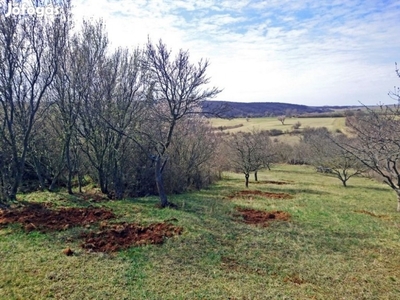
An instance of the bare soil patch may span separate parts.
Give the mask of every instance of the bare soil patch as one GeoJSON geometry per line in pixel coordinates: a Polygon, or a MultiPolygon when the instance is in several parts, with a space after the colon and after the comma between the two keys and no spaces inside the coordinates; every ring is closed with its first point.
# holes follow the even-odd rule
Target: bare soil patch
{"type": "Polygon", "coordinates": [[[286,212],[280,211],[269,211],[271,212],[256,210],[248,208],[237,207],[236,209],[241,217],[242,217],[244,223],[249,224],[257,225],[259,224],[263,226],[268,226],[271,221],[279,220],[284,221],[288,221],[290,218],[290,214],[286,212]]]}
{"type": "MultiPolygon", "coordinates": [[[[142,226],[136,223],[108,224],[107,220],[112,219],[116,217],[112,211],[104,208],[97,208],[93,207],[85,208],[69,208],[51,209],[52,204],[30,203],[24,207],[6,210],[0,210],[0,226],[5,226],[12,223],[18,223],[22,225],[25,231],[37,230],[43,232],[56,231],[60,231],[75,227],[87,227],[92,224],[99,223],[99,228],[96,232],[90,231],[83,233],[78,237],[85,240],[80,246],[87,250],[97,252],[113,252],[133,246],[149,244],[162,244],[166,238],[181,234],[183,229],[167,222],[159,223],[154,223],[147,226],[142,226]]],[[[74,251],[68,248],[62,252],[68,256],[74,255],[74,251]]],[[[170,219],[173,221],[177,219],[170,219]]]]}
{"type": "Polygon", "coordinates": [[[21,223],[26,231],[38,230],[42,232],[65,230],[72,227],[82,226],[98,222],[104,220],[115,218],[114,213],[110,210],[102,208],[97,208],[93,207],[87,208],[61,208],[57,210],[51,209],[51,204],[30,203],[25,206],[26,207],[0,211],[0,225],[6,225],[12,223],[21,223]]]}
{"type": "Polygon", "coordinates": [[[119,250],[128,248],[134,245],[136,246],[150,244],[162,244],[166,238],[181,234],[183,230],[182,227],[177,227],[170,223],[154,223],[147,226],[143,226],[134,223],[132,224],[122,223],[124,224],[114,224],[109,226],[104,230],[95,233],[91,232],[82,234],[81,237],[85,239],[81,246],[85,249],[96,252],[114,252],[119,250]]]}
{"type": "Polygon", "coordinates": [[[257,190],[244,190],[236,192],[235,193],[227,197],[230,199],[232,199],[236,197],[245,197],[250,199],[254,196],[259,196],[268,198],[279,199],[291,199],[294,197],[293,196],[287,193],[281,193],[265,192],[257,190]]]}

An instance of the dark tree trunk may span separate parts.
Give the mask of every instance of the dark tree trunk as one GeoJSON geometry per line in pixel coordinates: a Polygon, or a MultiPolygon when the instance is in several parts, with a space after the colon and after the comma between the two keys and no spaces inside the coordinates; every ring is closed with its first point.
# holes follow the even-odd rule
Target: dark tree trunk
{"type": "Polygon", "coordinates": [[[58,173],[54,176],[50,185],[48,189],[51,192],[53,192],[59,177],[61,174],[62,170],[60,169],[58,173]]]}
{"type": "Polygon", "coordinates": [[[68,171],[67,182],[67,186],[68,194],[73,195],[72,186],[73,171],[72,169],[70,153],[70,137],[67,137],[68,139],[66,143],[66,154],[65,152],[66,158],[66,162],[68,171]]]}
{"type": "Polygon", "coordinates": [[[162,174],[161,157],[159,156],[158,155],[155,161],[156,162],[155,167],[155,177],[157,188],[159,194],[160,202],[161,207],[164,208],[170,205],[170,204],[168,201],[164,188],[164,186],[162,174]]]}
{"type": "Polygon", "coordinates": [[[68,194],[73,195],[72,186],[72,172],[69,168],[68,173],[67,184],[67,188],[68,194]]]}
{"type": "Polygon", "coordinates": [[[104,172],[101,170],[100,169],[98,173],[99,177],[99,182],[100,188],[102,193],[108,195],[108,190],[107,181],[105,177],[104,172]]]}
{"type": "Polygon", "coordinates": [[[45,187],[45,183],[44,179],[42,175],[42,171],[40,167],[40,164],[34,155],[32,159],[33,161],[33,166],[39,181],[39,185],[40,191],[43,191],[45,187]]]}
{"type": "Polygon", "coordinates": [[[258,171],[255,171],[254,175],[256,183],[258,180],[258,171]]]}
{"type": "Polygon", "coordinates": [[[115,199],[119,200],[123,199],[124,191],[124,187],[122,177],[121,179],[122,175],[118,170],[118,166],[116,164],[114,167],[114,187],[115,199]]]}
{"type": "Polygon", "coordinates": [[[245,184],[246,188],[248,188],[249,182],[249,174],[247,174],[249,173],[245,174],[245,184]]]}
{"type": "Polygon", "coordinates": [[[342,183],[344,187],[347,187],[347,179],[349,178],[339,176],[339,178],[342,183]]]}
{"type": "Polygon", "coordinates": [[[78,177],[79,193],[82,193],[82,190],[83,182],[81,173],[78,171],[77,177],[78,177]]]}

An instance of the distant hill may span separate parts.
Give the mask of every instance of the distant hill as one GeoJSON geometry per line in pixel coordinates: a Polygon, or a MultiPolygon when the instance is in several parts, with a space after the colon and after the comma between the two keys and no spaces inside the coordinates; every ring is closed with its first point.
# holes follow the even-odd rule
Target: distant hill
{"type": "Polygon", "coordinates": [[[293,115],[316,114],[323,114],[332,113],[338,109],[355,108],[352,106],[310,106],[294,104],[273,102],[252,102],[248,103],[223,101],[205,101],[203,104],[203,111],[210,113],[218,112],[218,116],[227,118],[250,117],[263,117],[284,115],[289,114],[293,115]]]}

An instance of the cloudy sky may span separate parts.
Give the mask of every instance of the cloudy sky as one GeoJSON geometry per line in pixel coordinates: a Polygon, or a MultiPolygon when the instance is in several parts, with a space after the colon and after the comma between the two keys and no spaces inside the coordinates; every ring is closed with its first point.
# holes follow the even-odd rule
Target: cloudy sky
{"type": "Polygon", "coordinates": [[[388,0],[221,0],[72,0],[76,18],[103,18],[106,22],[110,39],[115,46],[137,47],[145,44],[148,36],[156,43],[160,38],[173,50],[188,49],[194,62],[202,58],[208,58],[211,64],[208,71],[212,85],[224,89],[216,99],[243,102],[281,102],[312,105],[357,105],[361,102],[368,105],[383,103],[387,104],[396,102],[386,95],[396,86],[400,86],[400,81],[395,72],[395,61],[400,62],[400,1],[388,0]]]}

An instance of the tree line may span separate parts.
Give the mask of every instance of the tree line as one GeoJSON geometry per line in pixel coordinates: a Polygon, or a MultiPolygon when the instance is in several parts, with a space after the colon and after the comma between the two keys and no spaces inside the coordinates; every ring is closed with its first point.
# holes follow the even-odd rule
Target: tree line
{"type": "Polygon", "coordinates": [[[39,189],[53,190],[64,185],[72,195],[74,183],[81,188],[87,178],[93,179],[103,193],[117,199],[127,195],[159,194],[162,207],[170,206],[166,193],[181,192],[191,187],[201,188],[212,182],[215,173],[212,158],[216,145],[216,139],[200,110],[201,101],[215,97],[220,91],[217,87],[206,87],[209,82],[206,73],[209,63],[206,59],[192,64],[188,51],[180,50],[175,56],[161,40],[155,44],[150,39],[143,49],[111,48],[103,21],[84,21],[78,30],[72,22],[70,1],[63,1],[61,14],[54,16],[20,15],[6,17],[4,13],[0,14],[0,168],[1,172],[0,197],[3,203],[15,200],[22,184],[33,180],[39,189]]]}

